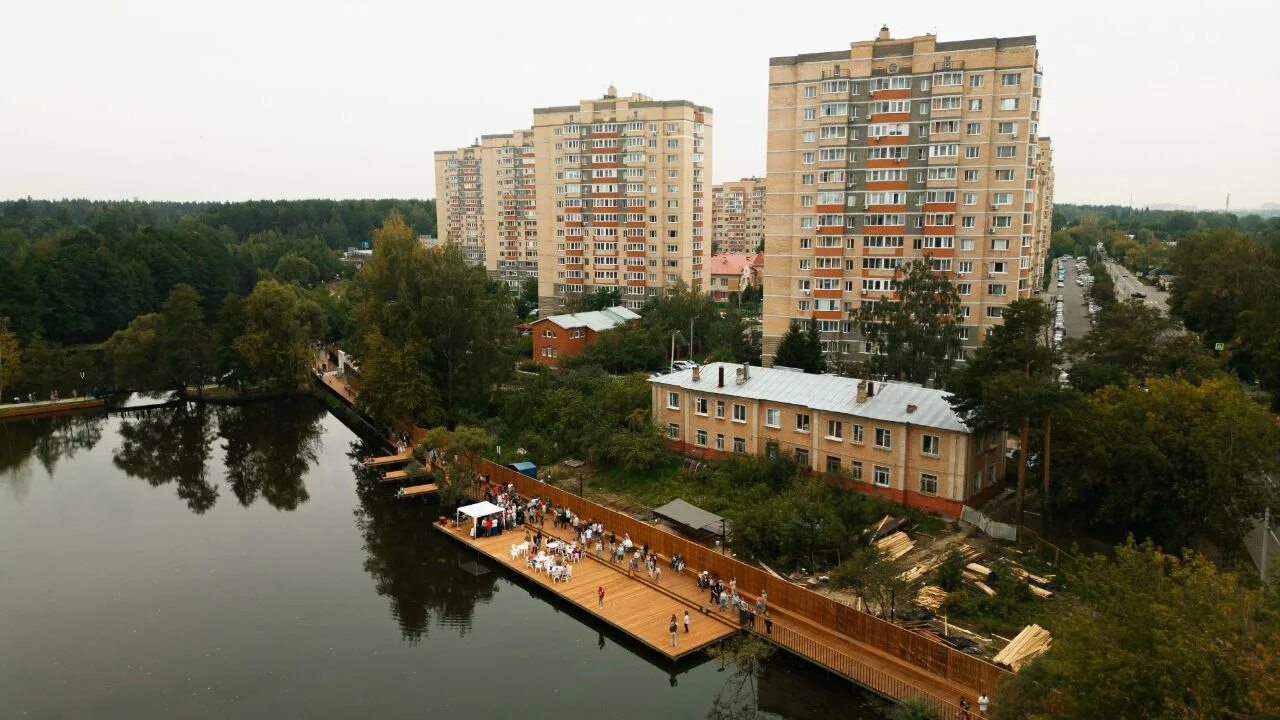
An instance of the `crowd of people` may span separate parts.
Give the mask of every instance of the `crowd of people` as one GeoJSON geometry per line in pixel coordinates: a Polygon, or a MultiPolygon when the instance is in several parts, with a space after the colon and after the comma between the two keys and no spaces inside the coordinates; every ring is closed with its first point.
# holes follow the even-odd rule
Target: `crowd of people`
{"type": "Polygon", "coordinates": [[[740,625],[754,629],[759,627],[757,623],[762,621],[766,635],[772,635],[772,620],[767,609],[767,591],[763,591],[755,599],[754,604],[738,593],[736,578],[730,578],[727,586],[715,571],[703,571],[697,575],[697,586],[709,593],[709,605],[721,612],[727,612],[731,606],[738,612],[740,625]]]}

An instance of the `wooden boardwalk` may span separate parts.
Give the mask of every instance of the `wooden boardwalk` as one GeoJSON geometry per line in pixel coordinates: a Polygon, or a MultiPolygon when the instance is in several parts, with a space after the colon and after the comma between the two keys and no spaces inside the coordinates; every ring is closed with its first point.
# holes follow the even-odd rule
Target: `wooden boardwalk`
{"type": "Polygon", "coordinates": [[[405,487],[400,489],[397,494],[397,498],[406,498],[429,494],[433,494],[438,491],[438,487],[436,483],[429,483],[420,485],[405,487]]]}
{"type": "Polygon", "coordinates": [[[371,458],[362,464],[366,467],[379,467],[387,465],[393,465],[407,462],[408,460],[412,459],[412,453],[408,449],[398,454],[371,458]]]}
{"type": "Polygon", "coordinates": [[[626,576],[623,566],[586,556],[574,566],[572,579],[554,584],[548,574],[529,569],[524,558],[511,559],[510,550],[511,544],[523,542],[524,532],[512,531],[497,536],[477,539],[469,537],[469,523],[457,528],[443,526],[437,523],[436,528],[540,585],[592,615],[605,621],[657,652],[671,659],[682,658],[737,633],[736,623],[726,615],[702,615],[699,603],[683,599],[647,582],[626,576]],[[682,624],[678,632],[676,646],[672,647],[668,630],[670,617],[674,613],[681,621],[686,610],[691,617],[690,631],[685,633],[682,624]],[[604,609],[597,606],[597,588],[603,586],[606,592],[604,609]]]}

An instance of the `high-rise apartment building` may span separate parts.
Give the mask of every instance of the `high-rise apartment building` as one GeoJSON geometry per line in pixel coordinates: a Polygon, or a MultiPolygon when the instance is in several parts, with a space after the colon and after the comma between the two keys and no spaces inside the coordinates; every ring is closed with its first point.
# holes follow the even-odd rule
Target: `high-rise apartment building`
{"type": "Polygon", "coordinates": [[[704,260],[710,253],[708,197],[711,189],[712,109],[682,100],[660,101],[638,94],[620,98],[612,87],[604,96],[569,106],[535,108],[533,128],[536,177],[539,290],[541,309],[551,312],[575,294],[616,288],[625,307],[639,308],[647,299],[680,282],[696,288],[704,284],[704,260]]]}
{"type": "Polygon", "coordinates": [[[1000,323],[1006,304],[1035,291],[1048,245],[1045,209],[1052,205],[1052,173],[1046,144],[1038,138],[1041,80],[1035,37],[938,42],[933,34],[895,40],[884,27],[876,40],[854,42],[846,49],[770,59],[764,316],[764,353],[767,364],[792,318],[818,322],[824,346],[833,357],[851,359],[870,350],[855,334],[849,314],[862,303],[893,294],[899,266],[926,257],[937,271],[949,273],[963,301],[961,336],[965,347],[975,347],[989,328],[1000,323]]]}
{"type": "Polygon", "coordinates": [[[532,130],[525,129],[506,134],[483,135],[480,140],[481,157],[484,263],[490,276],[505,283],[512,292],[518,292],[525,279],[537,277],[538,242],[536,192],[536,165],[532,130]]]}
{"type": "Polygon", "coordinates": [[[484,184],[482,174],[482,148],[478,143],[454,150],[436,151],[434,155],[437,196],[437,235],[441,243],[457,245],[468,263],[483,266],[485,259],[484,184]]]}
{"type": "Polygon", "coordinates": [[[1035,272],[1032,279],[1032,288],[1041,287],[1044,275],[1048,267],[1048,261],[1053,229],[1053,200],[1055,175],[1052,160],[1052,149],[1050,137],[1040,137],[1038,140],[1037,165],[1035,173],[1036,191],[1034,210],[1039,216],[1035,224],[1034,249],[1032,265],[1035,272]]]}
{"type": "Polygon", "coordinates": [[[762,249],[764,240],[765,204],[766,190],[764,178],[751,177],[715,185],[713,189],[712,238],[715,252],[756,252],[762,249]]]}

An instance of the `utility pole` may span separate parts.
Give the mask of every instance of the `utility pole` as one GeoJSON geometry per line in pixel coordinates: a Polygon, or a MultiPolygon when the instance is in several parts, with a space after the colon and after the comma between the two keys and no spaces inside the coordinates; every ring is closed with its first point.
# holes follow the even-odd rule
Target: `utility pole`
{"type": "Polygon", "coordinates": [[[1264,508],[1264,517],[1261,535],[1262,545],[1259,565],[1260,567],[1261,585],[1265,588],[1268,580],[1269,560],[1269,552],[1271,532],[1270,525],[1270,507],[1264,508]]]}
{"type": "Polygon", "coordinates": [[[690,362],[693,362],[694,344],[694,318],[691,317],[690,324],[690,336],[689,359],[690,362]]]}

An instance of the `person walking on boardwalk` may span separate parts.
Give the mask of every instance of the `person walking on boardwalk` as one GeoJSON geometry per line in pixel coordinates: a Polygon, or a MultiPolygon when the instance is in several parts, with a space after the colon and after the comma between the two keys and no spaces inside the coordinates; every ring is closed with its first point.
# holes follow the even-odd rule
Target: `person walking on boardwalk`
{"type": "Polygon", "coordinates": [[[766,634],[767,636],[771,636],[771,631],[773,623],[771,618],[767,610],[766,610],[764,614],[764,622],[766,634]]]}
{"type": "Polygon", "coordinates": [[[598,597],[598,607],[603,609],[604,605],[605,595],[605,590],[602,585],[598,587],[597,593],[598,597]]]}
{"type": "Polygon", "coordinates": [[[684,613],[683,618],[684,632],[689,634],[690,616],[687,610],[684,613]]]}
{"type": "Polygon", "coordinates": [[[984,693],[980,694],[977,700],[979,715],[984,718],[988,715],[990,703],[989,697],[984,693]]]}
{"type": "Polygon", "coordinates": [[[653,571],[655,583],[661,584],[661,569],[660,565],[655,562],[653,571]]]}
{"type": "Polygon", "coordinates": [[[672,613],[669,624],[669,631],[671,639],[671,646],[676,648],[677,642],[677,635],[678,633],[677,616],[672,613]]]}

